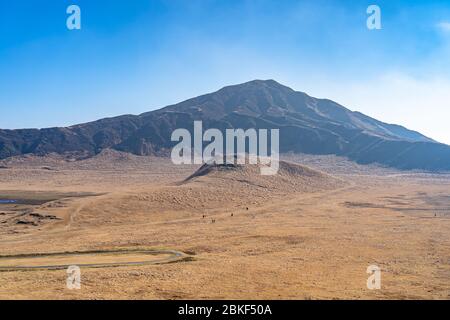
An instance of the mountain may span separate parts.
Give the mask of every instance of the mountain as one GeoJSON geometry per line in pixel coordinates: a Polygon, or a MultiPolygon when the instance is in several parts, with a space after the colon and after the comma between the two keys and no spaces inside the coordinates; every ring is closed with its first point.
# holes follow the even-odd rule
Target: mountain
{"type": "Polygon", "coordinates": [[[0,159],[12,156],[32,153],[40,155],[53,152],[60,153],[70,152],[92,156],[107,148],[143,155],[165,154],[175,144],[170,141],[171,134],[177,127],[192,130],[194,120],[203,120],[203,129],[216,128],[223,130],[227,128],[258,128],[280,128],[280,152],[298,152],[312,154],[336,154],[364,164],[377,163],[402,169],[420,169],[436,171],[450,170],[450,146],[439,143],[417,132],[409,130],[401,126],[384,123],[358,112],[354,112],[330,100],[313,98],[302,92],[295,91],[272,80],[256,80],[247,83],[226,87],[216,92],[204,95],[158,110],[138,115],[125,115],[64,128],[0,130],[0,159]]]}

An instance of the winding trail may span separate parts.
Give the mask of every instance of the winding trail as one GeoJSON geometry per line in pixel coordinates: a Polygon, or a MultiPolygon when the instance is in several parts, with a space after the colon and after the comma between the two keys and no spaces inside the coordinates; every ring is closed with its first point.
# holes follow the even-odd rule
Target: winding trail
{"type": "Polygon", "coordinates": [[[97,268],[127,266],[150,265],[154,265],[172,263],[182,261],[190,257],[186,254],[177,250],[154,249],[121,249],[119,250],[102,250],[79,252],[46,253],[0,256],[0,272],[11,271],[51,270],[57,270],[66,269],[70,266],[74,266],[89,268],[97,268]],[[158,256],[164,256],[160,258],[154,258],[158,256]]]}

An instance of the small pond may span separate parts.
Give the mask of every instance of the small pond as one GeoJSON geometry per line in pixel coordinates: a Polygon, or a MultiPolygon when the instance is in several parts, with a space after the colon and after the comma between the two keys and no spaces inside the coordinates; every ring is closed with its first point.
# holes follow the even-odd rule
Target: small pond
{"type": "Polygon", "coordinates": [[[9,199],[0,199],[0,204],[12,204],[17,203],[17,200],[9,199]]]}

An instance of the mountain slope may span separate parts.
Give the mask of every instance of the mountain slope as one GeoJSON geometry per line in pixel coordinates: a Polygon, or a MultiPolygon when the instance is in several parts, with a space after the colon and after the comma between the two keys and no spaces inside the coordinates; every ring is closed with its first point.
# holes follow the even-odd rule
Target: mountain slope
{"type": "Polygon", "coordinates": [[[216,128],[223,130],[227,128],[280,128],[280,152],[292,151],[314,154],[333,154],[345,156],[360,163],[377,163],[404,169],[450,170],[450,147],[436,142],[418,133],[397,125],[387,124],[360,113],[351,111],[330,100],[313,98],[304,93],[295,91],[272,80],[256,80],[242,84],[226,87],[216,92],[198,97],[158,110],[138,115],[126,115],[63,128],[8,130],[0,130],[0,158],[29,153],[44,154],[51,152],[63,153],[70,152],[91,156],[106,148],[110,148],[142,155],[166,153],[174,144],[170,139],[171,133],[178,128],[192,129],[194,120],[203,120],[203,129],[216,128]]]}

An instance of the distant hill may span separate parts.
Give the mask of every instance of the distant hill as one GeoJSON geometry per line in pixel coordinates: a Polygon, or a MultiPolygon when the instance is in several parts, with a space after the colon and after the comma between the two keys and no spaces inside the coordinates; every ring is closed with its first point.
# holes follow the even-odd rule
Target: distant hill
{"type": "Polygon", "coordinates": [[[280,128],[280,152],[298,152],[312,154],[336,154],[364,164],[377,163],[402,169],[421,169],[435,171],[450,170],[450,146],[438,143],[421,134],[398,125],[384,123],[358,112],[354,112],[330,100],[313,98],[302,92],[295,91],[272,80],[255,80],[242,84],[226,87],[216,92],[198,97],[154,111],[138,115],[126,115],[63,128],[4,130],[0,130],[0,159],[22,154],[75,153],[87,157],[95,155],[107,148],[114,149],[140,155],[153,155],[166,154],[174,144],[170,141],[171,133],[178,128],[192,129],[194,120],[203,120],[203,129],[216,128],[223,130],[229,128],[258,128],[280,128]]]}
{"type": "Polygon", "coordinates": [[[232,164],[227,164],[205,163],[195,172],[182,183],[189,185],[195,183],[212,187],[222,187],[234,190],[239,190],[244,186],[251,185],[257,189],[284,194],[288,194],[292,192],[314,192],[334,189],[348,185],[347,183],[337,178],[320,171],[315,170],[308,167],[280,160],[278,174],[273,176],[265,176],[260,174],[260,169],[261,165],[254,165],[246,164],[242,165],[232,164]]]}

